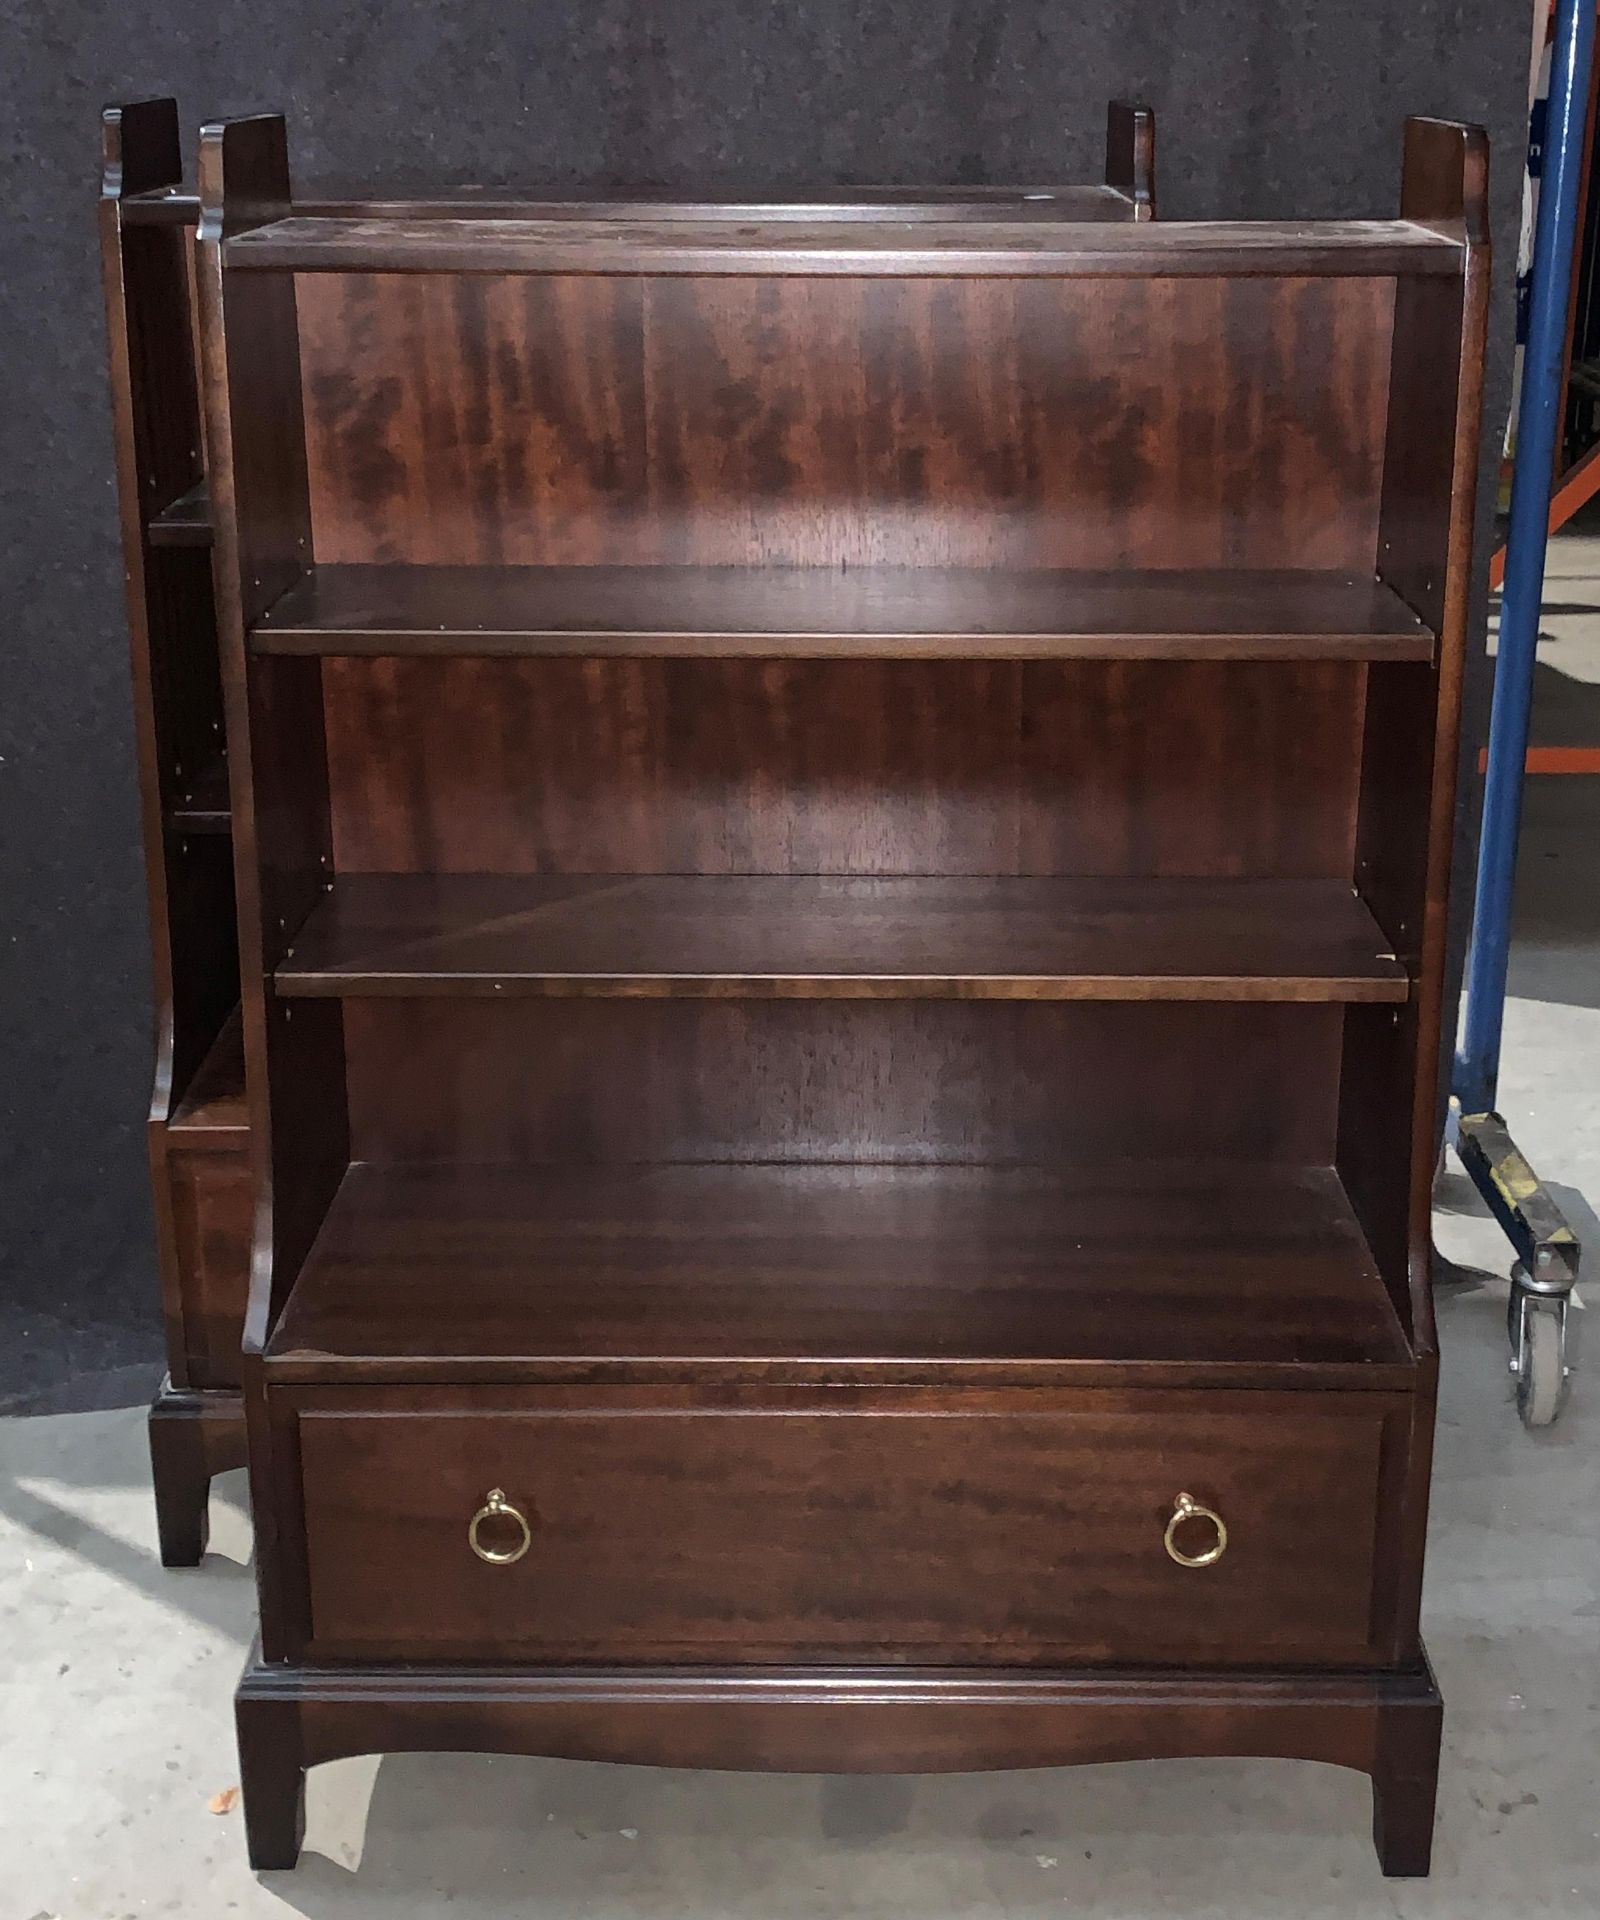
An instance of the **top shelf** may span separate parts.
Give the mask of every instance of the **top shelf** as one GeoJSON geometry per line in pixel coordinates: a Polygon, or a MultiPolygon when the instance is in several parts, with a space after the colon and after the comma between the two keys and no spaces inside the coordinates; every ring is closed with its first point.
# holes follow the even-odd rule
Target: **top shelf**
{"type": "Polygon", "coordinates": [[[810,217],[812,209],[729,211],[713,217],[688,211],[596,219],[590,209],[551,219],[546,209],[431,212],[427,217],[372,210],[348,214],[296,212],[233,236],[223,248],[231,270],[672,275],[966,276],[1377,275],[1462,272],[1464,244],[1460,230],[1403,220],[1300,222],[1147,222],[1098,218],[940,218],[940,208],[861,207],[846,215],[829,206],[825,220],[810,217]]]}

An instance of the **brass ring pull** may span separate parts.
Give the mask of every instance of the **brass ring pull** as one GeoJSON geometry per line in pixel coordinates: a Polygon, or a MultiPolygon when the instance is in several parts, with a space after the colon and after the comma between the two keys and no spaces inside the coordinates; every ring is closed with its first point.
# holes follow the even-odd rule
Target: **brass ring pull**
{"type": "Polygon", "coordinates": [[[520,1560],[528,1551],[532,1541],[531,1525],[525,1515],[507,1500],[502,1488],[494,1488],[489,1493],[485,1504],[473,1516],[468,1529],[469,1544],[478,1558],[491,1565],[510,1565],[520,1560]],[[497,1547],[484,1544],[480,1534],[485,1521],[511,1520],[520,1531],[520,1538],[509,1546],[497,1547]]]}
{"type": "Polygon", "coordinates": [[[1186,1568],[1202,1568],[1216,1563],[1222,1556],[1228,1544],[1228,1530],[1220,1515],[1212,1509],[1198,1502],[1188,1492],[1180,1492],[1165,1529],[1164,1542],[1166,1552],[1175,1563],[1186,1568]],[[1195,1519],[1210,1521],[1215,1531],[1215,1539],[1208,1549],[1198,1554],[1185,1553],[1177,1544],[1176,1536],[1178,1528],[1186,1522],[1195,1519]]]}

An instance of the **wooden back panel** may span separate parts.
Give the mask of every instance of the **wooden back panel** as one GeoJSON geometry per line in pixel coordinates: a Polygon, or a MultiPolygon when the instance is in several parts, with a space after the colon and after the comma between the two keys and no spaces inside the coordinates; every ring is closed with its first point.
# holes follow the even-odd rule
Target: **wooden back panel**
{"type": "Polygon", "coordinates": [[[1092,1164],[1121,1161],[1252,1161],[1324,1166],[1332,1160],[1342,1009],[1324,1005],[605,1000],[368,1000],[345,1007],[352,1157],[363,1160],[555,1164],[667,1161],[1092,1164]]]}
{"type": "MultiPolygon", "coordinates": [[[[321,563],[1339,567],[1371,573],[1381,493],[1394,283],[1370,278],[839,280],[312,274],[296,283],[313,541],[321,563]]],[[[336,870],[1350,876],[1367,670],[1356,664],[331,659],[322,668],[336,870]]],[[[347,1008],[354,1153],[371,1158],[1106,1158],[1129,1154],[1330,1158],[1338,1023],[1330,1010],[1041,1009],[995,1019],[960,1009],[478,1010],[347,1008]],[[1137,1063],[1140,1112],[1104,1092],[1137,1063]]]]}
{"type": "Polygon", "coordinates": [[[1365,672],[1359,664],[461,660],[333,659],[323,663],[335,863],[341,871],[951,873],[1319,877],[1349,876],[1365,672]]]}
{"type": "Polygon", "coordinates": [[[323,562],[1064,566],[1319,566],[1371,571],[1380,496],[1395,282],[1363,277],[956,279],[302,274],[297,290],[316,557],[323,562]]]}

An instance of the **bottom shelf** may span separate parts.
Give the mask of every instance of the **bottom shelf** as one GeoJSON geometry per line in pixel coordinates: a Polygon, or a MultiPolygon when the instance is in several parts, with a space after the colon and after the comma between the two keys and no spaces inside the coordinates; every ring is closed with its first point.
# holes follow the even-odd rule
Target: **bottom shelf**
{"type": "Polygon", "coordinates": [[[1136,1379],[1154,1384],[1406,1386],[1412,1353],[1336,1173],[1323,1167],[1127,1167],[1066,1174],[1034,1168],[738,1165],[644,1166],[602,1169],[355,1165],[347,1173],[268,1348],[276,1377],[303,1380],[647,1381],[668,1379],[895,1380],[1074,1383],[1136,1379]]]}

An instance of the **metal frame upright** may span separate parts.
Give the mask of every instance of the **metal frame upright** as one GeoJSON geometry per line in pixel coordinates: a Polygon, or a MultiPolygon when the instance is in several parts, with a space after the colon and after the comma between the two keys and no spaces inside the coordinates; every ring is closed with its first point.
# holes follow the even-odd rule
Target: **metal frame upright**
{"type": "Polygon", "coordinates": [[[1581,189],[1596,18],[1596,0],[1557,0],[1542,188],[1539,198],[1506,561],[1498,637],[1464,1010],[1453,1079],[1452,1131],[1461,1161],[1503,1226],[1516,1253],[1508,1319],[1519,1410],[1529,1426],[1549,1425],[1559,1413],[1571,1368],[1571,1299],[1581,1252],[1575,1234],[1520,1152],[1496,1106],[1519,834],[1556,448],[1564,400],[1567,322],[1581,189]]]}

